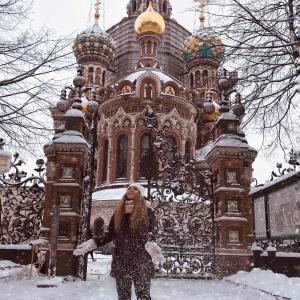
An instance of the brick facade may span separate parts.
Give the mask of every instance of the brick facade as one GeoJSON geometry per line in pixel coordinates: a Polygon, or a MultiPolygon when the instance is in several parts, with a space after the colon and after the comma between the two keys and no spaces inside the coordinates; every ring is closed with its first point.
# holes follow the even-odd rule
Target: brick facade
{"type": "MultiPolygon", "coordinates": [[[[185,63],[181,51],[183,42],[191,33],[170,17],[171,7],[169,1],[162,1],[159,10],[164,19],[165,31],[161,37],[155,32],[136,34],[133,27],[137,17],[145,8],[139,9],[144,2],[132,0],[127,8],[128,16],[110,28],[108,32],[117,44],[118,50],[114,60],[110,65],[102,53],[98,55],[87,53],[77,61],[83,65],[86,86],[96,88],[97,99],[100,103],[98,111],[96,187],[94,192],[129,186],[130,182],[142,180],[140,169],[141,156],[144,150],[143,137],[149,133],[144,123],[146,107],[155,109],[158,120],[158,127],[169,126],[168,134],[172,136],[178,147],[178,152],[187,153],[190,158],[196,157],[196,166],[200,172],[211,170],[214,177],[215,223],[218,234],[216,248],[217,270],[220,277],[248,269],[251,255],[249,247],[253,239],[253,220],[251,202],[249,195],[252,172],[252,165],[257,151],[249,146],[239,126],[243,116],[235,117],[232,128],[232,119],[225,119],[226,112],[219,109],[225,105],[217,94],[213,93],[214,107],[215,111],[210,114],[205,112],[207,89],[218,88],[220,58],[203,56],[197,53],[197,57],[185,63]],[[233,141],[231,145],[219,141],[222,136],[233,141]],[[217,116],[219,121],[215,122],[217,116]]],[[[45,152],[48,159],[47,166],[46,206],[45,213],[46,217],[44,227],[51,228],[51,209],[62,193],[72,193],[72,203],[69,208],[62,208],[60,222],[70,226],[66,240],[60,240],[60,247],[74,248],[77,241],[76,235],[80,218],[80,197],[82,190],[82,176],[85,172],[87,148],[87,144],[61,144],[54,141],[45,147],[45,152]],[[74,164],[76,176],[70,180],[64,180],[59,176],[63,164],[74,164]]],[[[111,201],[98,199],[92,203],[91,227],[98,233],[107,226],[118,200],[111,201]]],[[[69,118],[65,119],[65,129],[72,127],[87,137],[89,131],[84,129],[85,124],[89,124],[90,117],[84,108],[87,119],[73,124],[74,119],[69,118]]],[[[60,131],[64,122],[61,114],[53,109],[52,114],[54,121],[56,132],[60,131]]],[[[231,72],[230,79],[236,84],[236,72],[231,72]]],[[[70,105],[73,100],[73,95],[69,95],[70,105]]]]}

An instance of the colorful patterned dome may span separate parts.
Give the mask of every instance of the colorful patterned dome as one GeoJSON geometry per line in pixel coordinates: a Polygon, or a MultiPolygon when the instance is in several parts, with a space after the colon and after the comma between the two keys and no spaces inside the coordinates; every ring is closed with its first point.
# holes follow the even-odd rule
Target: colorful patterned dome
{"type": "Polygon", "coordinates": [[[111,62],[114,60],[115,54],[116,46],[111,36],[99,27],[98,22],[99,16],[96,11],[95,16],[96,21],[92,28],[85,30],[78,34],[75,40],[74,39],[74,44],[73,48],[74,54],[77,60],[86,55],[98,55],[105,58],[111,62]]]}
{"type": "Polygon", "coordinates": [[[188,62],[196,58],[212,58],[218,60],[220,63],[223,58],[224,54],[224,47],[220,39],[216,37],[214,33],[211,29],[207,28],[201,28],[191,36],[184,42],[182,50],[183,54],[184,62],[188,62]]]}

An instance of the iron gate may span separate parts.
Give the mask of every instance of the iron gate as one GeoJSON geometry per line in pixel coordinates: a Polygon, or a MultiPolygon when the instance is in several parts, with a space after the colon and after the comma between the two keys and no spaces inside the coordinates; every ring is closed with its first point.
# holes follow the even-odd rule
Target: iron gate
{"type": "Polygon", "coordinates": [[[145,120],[146,124],[149,129],[149,150],[144,155],[142,159],[142,169],[147,170],[144,175],[148,180],[148,195],[156,212],[156,221],[155,238],[157,243],[161,246],[165,259],[162,263],[157,264],[156,269],[156,277],[189,278],[214,278],[214,272],[215,243],[214,232],[214,215],[213,202],[211,194],[212,189],[211,185],[212,179],[210,173],[203,174],[195,168],[195,160],[187,161],[187,155],[183,154],[177,153],[173,139],[167,134],[168,126],[157,130],[157,120],[153,110],[148,107],[145,116],[145,120]]]}
{"type": "Polygon", "coordinates": [[[44,161],[40,158],[36,163],[38,167],[34,169],[39,175],[32,175],[26,178],[27,172],[19,171],[18,167],[24,163],[19,157],[18,152],[13,155],[14,159],[11,166],[14,170],[14,172],[0,178],[0,244],[27,244],[32,240],[39,238],[41,222],[42,222],[44,208],[45,184],[44,174],[41,173],[44,171],[44,161]]]}

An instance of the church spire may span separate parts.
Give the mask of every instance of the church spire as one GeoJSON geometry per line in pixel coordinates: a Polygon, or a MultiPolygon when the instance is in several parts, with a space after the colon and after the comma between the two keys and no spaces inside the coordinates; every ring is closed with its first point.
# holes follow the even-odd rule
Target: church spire
{"type": "Polygon", "coordinates": [[[205,19],[204,10],[206,3],[207,3],[211,0],[194,0],[194,2],[198,2],[199,4],[199,8],[200,14],[199,18],[200,22],[200,27],[203,28],[204,28],[204,23],[205,19]]]}
{"type": "Polygon", "coordinates": [[[99,11],[101,3],[101,0],[96,0],[95,5],[95,15],[94,13],[95,21],[95,25],[98,25],[98,23],[100,15],[99,11]]]}
{"type": "Polygon", "coordinates": [[[159,68],[159,63],[157,57],[157,52],[159,43],[160,44],[165,27],[165,23],[163,17],[158,13],[154,10],[152,1],[149,1],[149,5],[147,10],[138,16],[135,22],[135,30],[137,34],[137,40],[141,47],[141,58],[138,64],[138,67],[154,67],[159,68]]]}

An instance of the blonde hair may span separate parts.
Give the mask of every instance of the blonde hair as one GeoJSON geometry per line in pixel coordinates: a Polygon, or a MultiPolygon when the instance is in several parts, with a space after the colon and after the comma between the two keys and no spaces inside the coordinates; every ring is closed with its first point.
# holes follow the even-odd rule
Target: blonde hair
{"type": "MultiPolygon", "coordinates": [[[[147,206],[146,202],[140,192],[138,194],[134,200],[134,209],[130,219],[130,227],[134,232],[138,231],[138,229],[146,223],[148,211],[147,213],[147,206]]],[[[126,194],[126,192],[118,204],[116,208],[114,218],[115,230],[117,234],[121,233],[125,218],[124,209],[125,211],[125,203],[127,199],[126,194]]]]}

